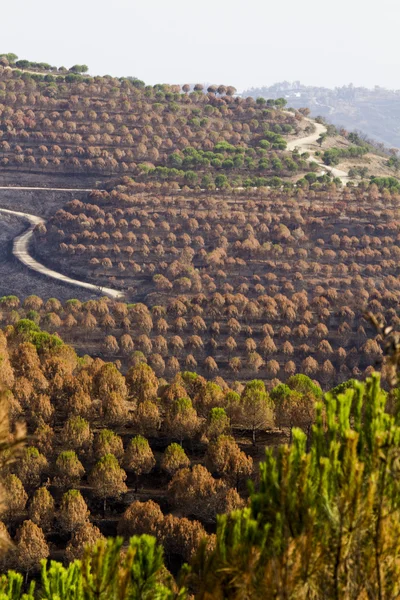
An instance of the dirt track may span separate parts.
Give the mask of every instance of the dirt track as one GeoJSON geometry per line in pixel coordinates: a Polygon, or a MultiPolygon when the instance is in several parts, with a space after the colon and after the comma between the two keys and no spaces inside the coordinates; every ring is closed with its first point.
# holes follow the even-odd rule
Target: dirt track
{"type": "Polygon", "coordinates": [[[326,165],[317,157],[315,157],[315,150],[318,150],[317,141],[321,134],[325,133],[327,129],[325,126],[310,119],[305,119],[315,126],[315,131],[313,134],[297,139],[289,141],[286,149],[292,151],[296,149],[304,151],[310,152],[309,162],[315,162],[322,168],[320,174],[326,173],[327,171],[331,173],[333,177],[337,177],[345,184],[350,180],[348,172],[332,167],[326,165]]]}
{"type": "Polygon", "coordinates": [[[74,287],[57,280],[49,278],[31,270],[14,257],[12,252],[13,240],[25,231],[27,227],[27,222],[18,217],[0,213],[0,297],[12,294],[17,296],[22,299],[31,294],[37,295],[45,299],[54,297],[63,302],[71,298],[76,298],[82,301],[98,298],[98,294],[83,288],[74,287]]]}
{"type": "Polygon", "coordinates": [[[120,291],[105,287],[101,287],[85,282],[74,279],[52,270],[35,260],[29,253],[29,246],[33,233],[34,227],[45,222],[41,217],[22,212],[14,211],[6,209],[0,209],[0,213],[20,218],[28,221],[30,225],[28,229],[14,239],[12,253],[18,260],[30,269],[50,278],[60,281],[69,285],[81,287],[95,292],[101,295],[106,295],[112,298],[117,299],[123,298],[124,294],[120,291]]]}
{"type": "Polygon", "coordinates": [[[57,187],[59,188],[49,187],[36,187],[14,186],[0,186],[0,190],[12,190],[35,191],[37,190],[53,192],[91,192],[93,188],[78,188],[80,189],[74,188],[63,188],[57,187]]]}

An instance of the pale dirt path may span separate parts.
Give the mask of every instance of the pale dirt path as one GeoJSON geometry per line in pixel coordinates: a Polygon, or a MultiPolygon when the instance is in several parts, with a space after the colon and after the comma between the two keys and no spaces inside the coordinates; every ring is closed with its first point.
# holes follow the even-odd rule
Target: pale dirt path
{"type": "Polygon", "coordinates": [[[3,68],[6,69],[4,70],[19,71],[23,73],[29,73],[33,74],[44,75],[51,74],[57,76],[57,74],[63,74],[61,73],[54,72],[48,71],[35,71],[28,69],[24,69],[17,67],[12,67],[8,65],[3,68]]]}
{"type": "Polygon", "coordinates": [[[73,279],[58,272],[52,270],[35,260],[29,253],[29,246],[33,233],[34,227],[39,224],[45,224],[45,220],[37,216],[21,212],[0,208],[0,213],[8,214],[22,218],[30,222],[30,227],[23,233],[14,239],[13,244],[13,255],[28,268],[48,277],[52,278],[70,285],[76,286],[88,289],[115,299],[120,299],[124,298],[124,293],[120,291],[105,287],[99,286],[85,282],[73,279]]]}
{"type": "MultiPolygon", "coordinates": [[[[46,75],[53,75],[55,78],[59,75],[63,76],[71,74],[77,74],[67,70],[67,72],[49,71],[34,71],[30,69],[24,69],[17,67],[12,67],[8,65],[3,68],[6,69],[13,71],[17,71],[16,70],[21,72],[24,73],[36,74],[45,76],[46,75]]],[[[87,73],[83,73],[79,75],[86,76],[84,75],[91,76],[87,73]]]]}
{"type": "Polygon", "coordinates": [[[65,191],[70,192],[91,192],[95,188],[64,188],[56,187],[58,188],[46,187],[33,187],[11,186],[0,186],[0,190],[20,190],[37,191],[35,190],[44,191],[57,191],[61,192],[65,191]]]}
{"type": "Polygon", "coordinates": [[[304,151],[310,152],[310,157],[308,158],[308,162],[315,162],[322,168],[320,174],[325,174],[327,170],[335,177],[339,178],[345,185],[350,179],[348,172],[332,167],[325,165],[319,158],[314,156],[315,150],[319,149],[317,145],[317,140],[321,134],[325,133],[327,130],[325,126],[310,119],[306,118],[306,120],[313,124],[316,128],[314,133],[305,137],[292,140],[287,143],[287,150],[292,151],[296,149],[304,151]]]}
{"type": "Polygon", "coordinates": [[[306,118],[306,120],[315,126],[315,132],[309,135],[302,138],[296,138],[292,140],[287,143],[287,150],[292,151],[296,149],[307,150],[312,150],[316,144],[317,140],[321,134],[325,133],[327,130],[325,126],[321,124],[306,118]]]}

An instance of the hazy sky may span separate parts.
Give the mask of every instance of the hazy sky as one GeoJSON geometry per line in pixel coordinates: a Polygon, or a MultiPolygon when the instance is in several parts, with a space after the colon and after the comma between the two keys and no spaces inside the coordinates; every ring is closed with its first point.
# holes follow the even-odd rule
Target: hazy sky
{"type": "Polygon", "coordinates": [[[68,67],[76,63],[89,65],[91,74],[132,75],[151,83],[213,82],[233,85],[239,90],[286,80],[300,80],[304,83],[329,86],[348,84],[371,86],[375,84],[400,89],[400,53],[398,49],[399,0],[337,0],[331,3],[326,0],[41,0],[22,0],[7,3],[3,0],[1,8],[1,52],[15,52],[19,57],[68,67]]]}

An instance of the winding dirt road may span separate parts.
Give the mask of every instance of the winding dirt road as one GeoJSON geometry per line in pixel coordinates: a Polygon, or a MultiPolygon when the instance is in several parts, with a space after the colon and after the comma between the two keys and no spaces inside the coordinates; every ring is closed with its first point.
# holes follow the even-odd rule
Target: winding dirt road
{"type": "Polygon", "coordinates": [[[308,158],[308,162],[315,162],[322,168],[319,174],[324,175],[327,171],[331,173],[333,177],[338,177],[345,185],[350,179],[348,172],[339,169],[325,165],[317,156],[316,158],[314,152],[320,148],[317,145],[317,140],[321,134],[326,133],[327,129],[325,126],[310,119],[305,119],[315,126],[315,131],[314,133],[303,138],[295,139],[292,140],[287,143],[287,150],[292,151],[296,149],[304,151],[310,152],[310,157],[308,158]]]}
{"type": "Polygon", "coordinates": [[[84,288],[94,291],[98,294],[106,295],[114,299],[120,299],[124,298],[123,292],[109,288],[100,286],[77,280],[71,278],[48,268],[34,259],[29,253],[29,246],[33,233],[34,227],[39,224],[45,224],[45,220],[37,216],[21,212],[0,208],[0,213],[16,216],[28,221],[30,225],[27,231],[15,238],[13,242],[13,255],[22,263],[29,268],[41,274],[67,284],[84,288]]]}

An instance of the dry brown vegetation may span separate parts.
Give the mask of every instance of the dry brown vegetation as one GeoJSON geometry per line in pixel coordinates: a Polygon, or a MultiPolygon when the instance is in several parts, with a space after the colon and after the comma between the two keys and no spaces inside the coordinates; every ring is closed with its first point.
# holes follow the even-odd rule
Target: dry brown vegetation
{"type": "MultiPolygon", "coordinates": [[[[35,227],[30,252],[48,266],[99,286],[99,297],[85,302],[29,295],[19,298],[11,293],[0,299],[0,385],[7,390],[11,426],[25,420],[30,438],[18,462],[7,465],[5,485],[7,500],[0,531],[15,543],[1,565],[35,573],[41,559],[49,556],[67,561],[82,556],[84,545],[108,535],[152,533],[165,548],[168,569],[192,558],[203,537],[209,550],[215,546],[216,515],[244,507],[249,500],[246,480],[259,484],[257,466],[267,446],[274,446],[291,437],[294,424],[304,430],[293,435],[311,445],[316,400],[327,390],[354,378],[366,378],[381,361],[384,325],[399,329],[400,195],[383,181],[341,189],[326,176],[318,179],[305,154],[286,152],[285,136],[306,132],[303,113],[283,111],[284,103],[237,98],[233,87],[147,86],[133,79],[25,73],[0,67],[0,163],[6,176],[17,176],[21,184],[40,174],[50,184],[58,176],[75,184],[103,179],[96,189],[61,206],[55,202],[46,207],[47,224],[35,227]],[[102,285],[122,290],[126,303],[101,296],[102,285]],[[379,329],[373,331],[365,311],[373,314],[379,329]]],[[[320,412],[317,420],[322,434],[325,425],[320,412]]],[[[335,392],[328,398],[336,408],[335,392]]]]}
{"type": "Polygon", "coordinates": [[[227,86],[211,86],[205,91],[201,85],[190,91],[190,86],[166,85],[146,86],[142,83],[124,78],[68,76],[55,77],[11,70],[0,66],[0,149],[2,170],[11,174],[15,171],[29,179],[33,173],[47,174],[47,180],[67,176],[76,181],[126,173],[140,180],[172,181],[180,185],[224,186],[230,182],[240,186],[246,179],[256,185],[274,176],[287,177],[310,169],[300,155],[284,152],[286,144],[283,136],[297,131],[297,123],[302,120],[302,115],[283,111],[280,103],[267,107],[250,98],[246,100],[234,96],[234,88],[227,86]]]}
{"type": "MultiPolygon", "coordinates": [[[[399,227],[398,216],[399,196],[375,188],[337,191],[333,185],[324,190],[299,190],[293,194],[260,189],[257,193],[239,192],[212,197],[175,195],[161,198],[150,193],[133,193],[128,184],[109,192],[92,192],[86,202],[72,201],[35,232],[36,252],[44,261],[80,278],[89,276],[92,282],[125,290],[131,304],[102,301],[37,304],[35,318],[43,328],[61,332],[63,337],[83,351],[120,360],[126,369],[133,361],[146,360],[159,376],[172,376],[182,369],[196,370],[205,375],[221,375],[227,380],[257,378],[284,381],[296,372],[305,373],[328,387],[370,371],[380,360],[379,338],[370,339],[373,333],[363,315],[367,309],[389,325],[397,326],[398,281],[399,227]]],[[[27,315],[30,305],[27,299],[21,312],[3,311],[5,322],[27,315]]]]}
{"type": "MultiPolygon", "coordinates": [[[[307,429],[312,419],[314,401],[321,391],[307,378],[292,378],[291,387],[268,395],[261,380],[231,388],[220,378],[212,382],[190,372],[178,373],[169,384],[158,378],[149,366],[141,362],[122,375],[116,365],[86,356],[81,359],[57,337],[43,333],[29,320],[20,320],[0,333],[1,382],[8,390],[9,417],[12,425],[25,421],[28,429],[28,441],[18,461],[8,465],[5,482],[7,494],[6,511],[2,513],[7,535],[16,543],[8,553],[4,565],[28,571],[37,567],[41,558],[65,556],[69,560],[81,556],[86,542],[118,532],[126,537],[134,534],[152,533],[163,543],[171,566],[191,557],[201,539],[215,529],[216,515],[243,506],[247,497],[246,481],[249,477],[256,480],[253,459],[257,462],[263,455],[264,445],[287,435],[274,429],[275,418],[283,427],[294,420],[307,429]]],[[[213,545],[213,536],[209,535],[209,544],[213,545]]]]}

